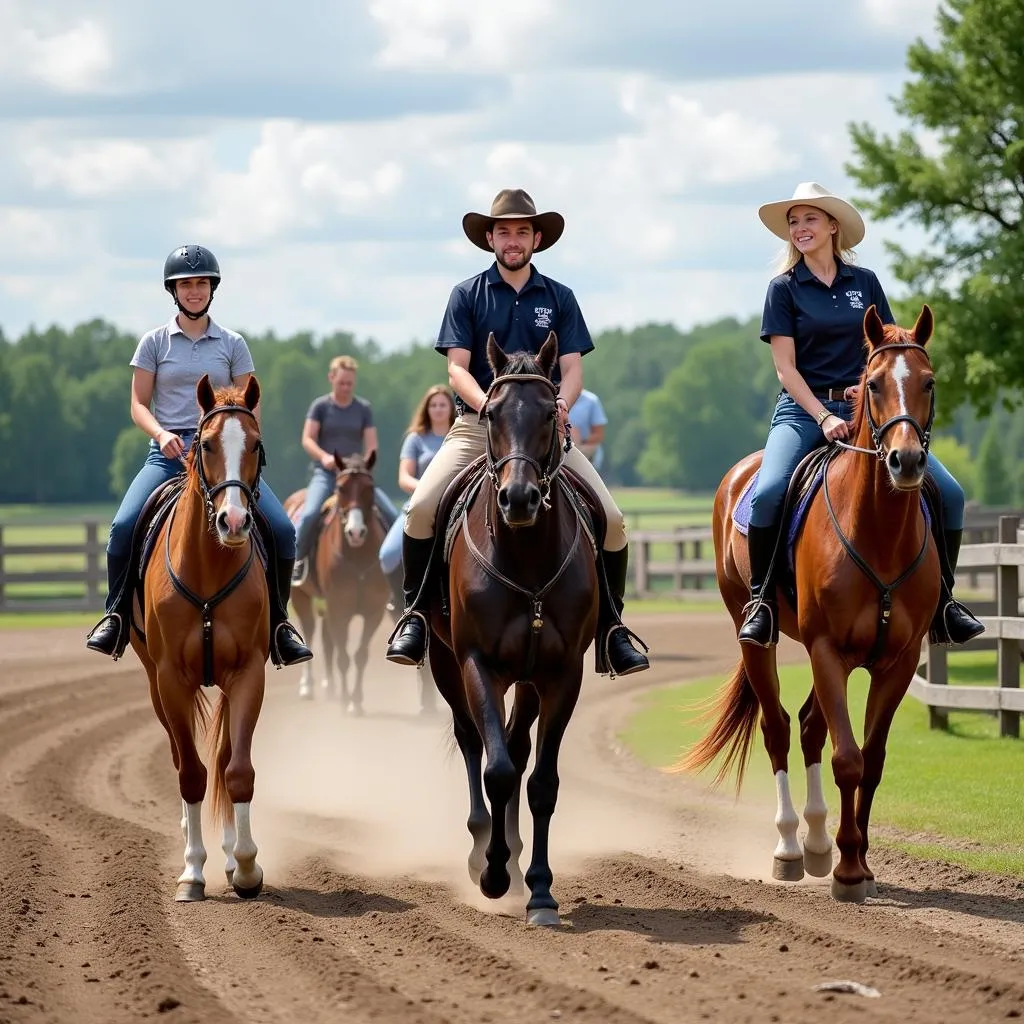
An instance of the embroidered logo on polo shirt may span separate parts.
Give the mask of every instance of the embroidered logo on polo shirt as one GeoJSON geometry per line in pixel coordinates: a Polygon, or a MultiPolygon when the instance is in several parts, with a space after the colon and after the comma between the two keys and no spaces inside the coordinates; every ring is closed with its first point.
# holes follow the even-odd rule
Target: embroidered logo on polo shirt
{"type": "Polygon", "coordinates": [[[864,309],[862,291],[849,290],[845,293],[848,298],[850,303],[850,307],[854,309],[864,309]]]}
{"type": "Polygon", "coordinates": [[[544,328],[551,329],[553,309],[544,307],[535,307],[535,326],[539,328],[544,328]]]}

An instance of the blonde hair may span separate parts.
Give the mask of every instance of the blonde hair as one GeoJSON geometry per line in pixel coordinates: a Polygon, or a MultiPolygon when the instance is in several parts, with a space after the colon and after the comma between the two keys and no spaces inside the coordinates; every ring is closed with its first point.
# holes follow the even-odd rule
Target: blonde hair
{"type": "Polygon", "coordinates": [[[344,370],[354,372],[358,371],[358,363],[356,359],[349,355],[341,355],[332,359],[329,365],[329,372],[333,373],[338,370],[344,370]]]}
{"type": "Polygon", "coordinates": [[[451,391],[446,385],[432,385],[426,392],[416,407],[407,430],[407,434],[415,433],[425,435],[431,432],[431,423],[428,408],[431,399],[436,395],[444,395],[449,401],[449,419],[448,424],[449,428],[453,425],[455,417],[455,409],[454,398],[451,391]]]}
{"type": "MultiPolygon", "coordinates": [[[[832,244],[833,254],[837,261],[848,263],[856,262],[856,252],[846,244],[842,224],[822,209],[829,220],[829,224],[836,224],[836,230],[832,237],[832,244]]],[[[802,260],[802,254],[790,240],[779,254],[775,262],[775,274],[785,274],[802,260]]],[[[797,205],[814,205],[812,204],[793,204],[797,205]]]]}

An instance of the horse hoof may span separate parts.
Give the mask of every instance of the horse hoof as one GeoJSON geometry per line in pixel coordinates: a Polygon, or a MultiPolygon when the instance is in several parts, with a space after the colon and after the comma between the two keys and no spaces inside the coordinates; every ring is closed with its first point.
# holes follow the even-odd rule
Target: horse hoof
{"type": "Polygon", "coordinates": [[[233,884],[233,888],[237,896],[244,900],[249,900],[257,898],[261,893],[263,886],[262,876],[259,881],[253,886],[249,887],[245,887],[233,884]]]}
{"type": "Polygon", "coordinates": [[[804,848],[803,861],[805,871],[813,877],[824,878],[829,876],[833,869],[833,856],[831,848],[827,853],[815,853],[804,848]]]}
{"type": "Polygon", "coordinates": [[[307,685],[301,685],[299,689],[299,698],[302,700],[313,700],[314,696],[312,688],[307,685]]]}
{"type": "Polygon", "coordinates": [[[233,885],[233,881],[234,869],[226,869],[225,873],[227,882],[229,886],[233,885]]]}
{"type": "Polygon", "coordinates": [[[507,871],[497,872],[487,868],[481,873],[479,885],[481,892],[490,899],[499,899],[507,894],[511,880],[507,871]]]}
{"type": "Polygon", "coordinates": [[[364,716],[363,706],[349,702],[348,710],[348,714],[353,717],[360,718],[364,716]]]}
{"type": "Polygon", "coordinates": [[[553,908],[539,908],[527,911],[527,926],[554,928],[559,927],[561,923],[557,910],[553,908]]]}
{"type": "Polygon", "coordinates": [[[804,876],[804,866],[802,858],[793,860],[785,860],[775,857],[773,861],[772,877],[776,880],[788,882],[796,882],[802,880],[804,876]]]}
{"type": "Polygon", "coordinates": [[[844,883],[833,876],[831,887],[831,895],[837,902],[863,903],[867,897],[867,884],[865,880],[852,884],[844,883]]]}
{"type": "Polygon", "coordinates": [[[177,884],[175,898],[175,902],[197,902],[205,900],[205,882],[183,881],[177,884]]]}
{"type": "Polygon", "coordinates": [[[878,889],[875,880],[872,878],[865,881],[866,895],[867,898],[878,898],[878,889]]]}

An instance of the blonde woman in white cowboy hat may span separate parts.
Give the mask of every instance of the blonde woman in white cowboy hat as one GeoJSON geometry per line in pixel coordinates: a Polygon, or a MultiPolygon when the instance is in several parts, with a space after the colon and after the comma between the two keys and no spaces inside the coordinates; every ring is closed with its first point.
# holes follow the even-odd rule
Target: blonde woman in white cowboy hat
{"type": "MultiPolygon", "coordinates": [[[[485,452],[486,428],[477,415],[493,377],[486,355],[487,338],[491,331],[505,352],[526,351],[536,355],[552,329],[558,338],[558,365],[553,376],[559,388],[558,406],[559,424],[562,428],[582,388],[582,356],[595,347],[572,290],[538,272],[531,262],[533,254],[553,246],[564,230],[564,218],[557,212],[538,213],[532,198],[520,188],[499,191],[488,214],[468,212],[463,219],[463,230],[472,243],[495,257],[491,267],[453,288],[435,348],[447,356],[450,384],[456,395],[456,419],[439,450],[419,480],[407,508],[403,544],[405,613],[387,652],[388,660],[413,666],[423,661],[427,639],[426,624],[416,602],[430,564],[437,508],[449,483],[466,465],[485,452]]],[[[648,659],[630,643],[631,634],[620,621],[628,555],[624,518],[595,468],[576,446],[566,454],[565,465],[587,481],[601,501],[608,521],[602,560],[611,595],[602,594],[597,651],[608,651],[605,670],[621,676],[649,668],[648,659]]]]}
{"type": "MultiPolygon", "coordinates": [[[[774,411],[752,503],[748,539],[751,568],[751,601],[738,635],[739,640],[770,647],[778,638],[774,579],[771,567],[788,481],[801,459],[817,446],[849,436],[856,386],[864,366],[863,319],[865,310],[873,303],[884,323],[895,322],[876,274],[853,263],[853,249],[865,236],[864,220],[852,205],[813,181],[799,184],[791,198],[761,205],[758,216],[767,228],[786,243],[777,275],[768,285],[760,338],[769,345],[782,388],[774,411]]],[[[962,488],[930,451],[927,462],[942,496],[944,533],[935,536],[942,564],[943,591],[931,631],[933,642],[963,643],[982,632],[984,627],[967,609],[952,599],[953,576],[962,535],[964,500],[962,488]]]]}

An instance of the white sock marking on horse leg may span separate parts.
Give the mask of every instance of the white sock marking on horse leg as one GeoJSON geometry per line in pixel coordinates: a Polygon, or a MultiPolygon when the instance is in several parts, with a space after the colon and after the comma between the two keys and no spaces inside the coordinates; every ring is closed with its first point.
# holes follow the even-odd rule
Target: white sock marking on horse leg
{"type": "Polygon", "coordinates": [[[809,829],[804,841],[804,849],[811,853],[822,855],[831,853],[832,841],[826,830],[827,806],[823,791],[821,769],[821,763],[807,766],[807,799],[804,811],[804,818],[809,829]]]}
{"type": "Polygon", "coordinates": [[[207,858],[202,836],[202,802],[185,804],[185,867],[178,880],[179,883],[195,882],[204,885],[203,867],[207,858]]]}
{"type": "Polygon", "coordinates": [[[797,838],[797,830],[799,823],[799,818],[791,798],[788,775],[785,771],[779,770],[775,776],[777,791],[777,812],[775,822],[781,836],[774,853],[776,859],[788,861],[802,860],[802,850],[797,838]]]}
{"type": "Polygon", "coordinates": [[[253,888],[261,882],[263,877],[262,870],[256,862],[257,848],[251,832],[250,815],[251,803],[233,803],[236,838],[234,849],[234,854],[237,865],[234,871],[233,885],[240,888],[253,888]]]}
{"type": "Polygon", "coordinates": [[[180,827],[183,840],[187,842],[188,836],[188,828],[187,805],[182,798],[181,805],[181,814],[180,827]]]}
{"type": "Polygon", "coordinates": [[[225,873],[233,873],[237,868],[237,862],[235,856],[235,850],[237,842],[237,835],[234,823],[233,821],[225,821],[223,828],[223,837],[221,846],[225,856],[225,873]]]}

